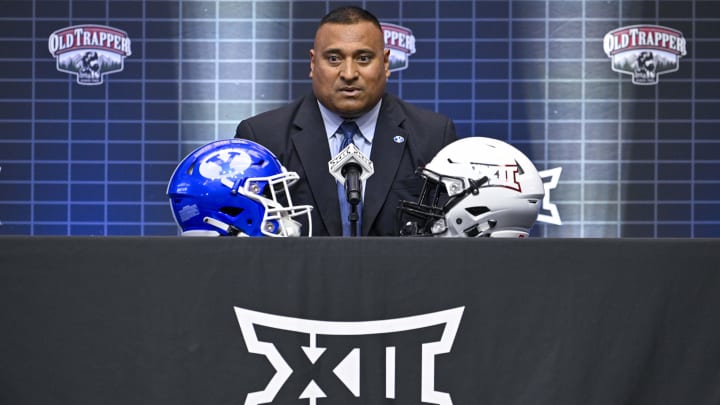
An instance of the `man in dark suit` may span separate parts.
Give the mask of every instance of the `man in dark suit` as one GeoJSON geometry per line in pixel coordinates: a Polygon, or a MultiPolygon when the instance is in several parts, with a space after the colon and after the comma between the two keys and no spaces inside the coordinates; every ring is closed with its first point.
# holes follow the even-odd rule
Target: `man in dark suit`
{"type": "Polygon", "coordinates": [[[376,17],[365,10],[355,7],[341,7],[324,16],[316,32],[314,48],[310,50],[310,75],[314,92],[284,107],[257,115],[241,122],[236,129],[236,137],[252,140],[271,150],[288,170],[297,172],[301,179],[292,190],[293,204],[312,204],[313,236],[333,236],[348,235],[349,221],[341,212],[341,200],[336,181],[328,171],[328,161],[339,152],[343,136],[339,128],[344,122],[353,121],[357,131],[351,140],[373,162],[375,171],[364,186],[359,235],[368,236],[397,236],[396,208],[400,200],[417,201],[424,181],[414,173],[418,167],[430,161],[441,148],[457,139],[453,122],[447,117],[409,104],[384,91],[389,74],[389,50],[384,48],[383,30],[376,17]]]}

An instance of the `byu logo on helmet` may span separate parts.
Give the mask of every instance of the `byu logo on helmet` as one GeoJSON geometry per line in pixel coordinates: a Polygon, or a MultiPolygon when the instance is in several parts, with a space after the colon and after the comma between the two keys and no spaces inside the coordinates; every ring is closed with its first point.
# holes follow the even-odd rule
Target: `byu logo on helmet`
{"type": "Polygon", "coordinates": [[[210,156],[201,162],[199,168],[200,174],[209,179],[219,179],[241,174],[252,164],[252,160],[250,156],[243,151],[231,151],[223,150],[218,153],[210,156]]]}
{"type": "Polygon", "coordinates": [[[244,404],[287,403],[307,398],[309,405],[316,405],[318,398],[330,398],[334,403],[353,404],[365,404],[371,400],[382,401],[389,399],[445,405],[452,405],[451,394],[435,390],[435,356],[450,352],[460,323],[464,306],[427,314],[394,319],[359,322],[334,322],[296,318],[264,313],[235,307],[236,316],[249,352],[264,355],[275,370],[264,390],[248,393],[244,404]],[[395,383],[404,376],[403,384],[395,383]],[[417,380],[410,376],[421,376],[417,380]]]}

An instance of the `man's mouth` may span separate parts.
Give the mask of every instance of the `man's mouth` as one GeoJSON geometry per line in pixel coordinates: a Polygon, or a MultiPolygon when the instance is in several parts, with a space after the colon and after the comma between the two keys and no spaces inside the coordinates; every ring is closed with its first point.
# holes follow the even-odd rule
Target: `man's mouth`
{"type": "Polygon", "coordinates": [[[361,92],[362,91],[358,88],[354,87],[342,87],[339,92],[345,95],[355,95],[361,92]]]}

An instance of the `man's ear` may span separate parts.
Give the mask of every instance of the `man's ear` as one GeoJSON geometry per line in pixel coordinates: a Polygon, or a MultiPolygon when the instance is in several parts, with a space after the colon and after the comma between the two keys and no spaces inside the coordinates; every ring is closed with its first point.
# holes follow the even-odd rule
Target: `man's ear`
{"type": "Polygon", "coordinates": [[[310,68],[309,77],[312,78],[312,76],[314,68],[315,61],[314,60],[315,52],[314,54],[314,49],[310,49],[309,51],[310,61],[310,68]]]}

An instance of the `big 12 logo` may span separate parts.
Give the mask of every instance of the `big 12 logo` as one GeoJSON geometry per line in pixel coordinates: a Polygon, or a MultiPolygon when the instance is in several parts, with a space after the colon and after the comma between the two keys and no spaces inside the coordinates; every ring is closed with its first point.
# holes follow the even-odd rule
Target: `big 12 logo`
{"type": "Polygon", "coordinates": [[[318,398],[325,398],[332,403],[354,404],[383,403],[390,399],[405,403],[423,403],[449,405],[453,404],[450,393],[435,391],[435,355],[450,353],[465,307],[460,307],[426,314],[393,319],[356,322],[339,322],[303,319],[259,312],[235,307],[235,311],[248,352],[265,356],[275,371],[264,390],[248,393],[244,405],[273,403],[284,404],[307,400],[310,405],[316,405],[318,398]],[[329,398],[325,391],[334,393],[329,398]]]}

